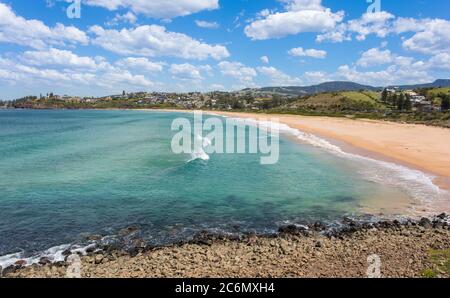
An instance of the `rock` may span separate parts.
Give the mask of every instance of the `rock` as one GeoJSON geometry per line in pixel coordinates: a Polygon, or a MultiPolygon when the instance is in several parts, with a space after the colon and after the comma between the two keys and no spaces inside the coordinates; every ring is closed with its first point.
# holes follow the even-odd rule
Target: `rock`
{"type": "Polygon", "coordinates": [[[317,248],[321,248],[323,246],[321,241],[316,241],[315,246],[317,248]]]}
{"type": "Polygon", "coordinates": [[[96,248],[93,246],[92,247],[88,247],[86,250],[86,253],[89,254],[94,252],[96,248]]]}
{"type": "Polygon", "coordinates": [[[444,220],[449,216],[445,213],[441,213],[443,214],[440,214],[436,217],[442,220],[444,220]]]}
{"type": "Polygon", "coordinates": [[[278,231],[280,234],[297,235],[305,235],[305,233],[307,230],[307,228],[303,226],[289,225],[288,226],[284,226],[280,227],[278,231]]]}
{"type": "Polygon", "coordinates": [[[42,257],[39,261],[38,263],[43,266],[46,265],[51,264],[51,260],[50,259],[46,257],[42,257]]]}
{"type": "Polygon", "coordinates": [[[314,231],[318,231],[318,232],[326,230],[327,227],[321,222],[315,222],[313,226],[312,227],[314,231]]]}
{"type": "Polygon", "coordinates": [[[23,260],[19,260],[15,262],[14,265],[18,267],[24,267],[27,263],[27,261],[23,260]]]}
{"type": "Polygon", "coordinates": [[[94,261],[95,259],[95,264],[101,264],[104,258],[104,256],[100,254],[98,254],[96,255],[94,261]]]}
{"type": "Polygon", "coordinates": [[[68,249],[62,252],[62,256],[66,257],[72,255],[72,253],[70,249],[68,249]]]}
{"type": "Polygon", "coordinates": [[[103,237],[100,235],[91,235],[87,237],[86,240],[91,241],[100,241],[103,237]]]}
{"type": "Polygon", "coordinates": [[[119,236],[124,237],[134,233],[140,230],[140,227],[136,226],[132,226],[128,227],[119,231],[118,234],[119,236]]]}
{"type": "Polygon", "coordinates": [[[420,226],[427,229],[432,228],[432,222],[427,218],[422,218],[419,222],[419,226],[420,226]]]}

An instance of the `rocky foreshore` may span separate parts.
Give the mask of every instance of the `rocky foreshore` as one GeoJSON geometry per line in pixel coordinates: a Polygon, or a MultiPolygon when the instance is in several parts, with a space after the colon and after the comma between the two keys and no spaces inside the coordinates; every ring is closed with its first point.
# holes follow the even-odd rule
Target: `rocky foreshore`
{"type": "MultiPolygon", "coordinates": [[[[369,268],[373,268],[373,260],[379,258],[381,277],[450,277],[450,218],[445,213],[434,217],[417,220],[362,222],[346,218],[339,227],[331,228],[319,222],[307,225],[289,225],[280,228],[278,234],[261,236],[249,234],[240,236],[219,235],[206,232],[199,233],[193,240],[164,247],[148,247],[142,239],[129,237],[133,244],[125,249],[112,245],[92,247],[87,250],[87,255],[81,257],[81,277],[122,277],[126,278],[165,277],[367,277],[369,268]]],[[[38,264],[28,266],[23,262],[19,261],[14,265],[2,270],[3,277],[19,277],[23,278],[42,277],[66,277],[70,264],[66,262],[52,263],[42,258],[38,264]]],[[[125,239],[137,231],[137,227],[130,227],[120,232],[125,239]]],[[[67,250],[64,254],[68,258],[73,252],[67,250]]],[[[102,236],[90,236],[92,241],[98,239],[102,236]]]]}

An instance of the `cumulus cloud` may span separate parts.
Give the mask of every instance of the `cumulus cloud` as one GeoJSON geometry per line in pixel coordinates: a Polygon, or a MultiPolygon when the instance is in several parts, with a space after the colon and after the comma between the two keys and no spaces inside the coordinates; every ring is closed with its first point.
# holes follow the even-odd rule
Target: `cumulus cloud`
{"type": "Polygon", "coordinates": [[[257,75],[256,69],[246,66],[239,62],[221,61],[218,66],[222,74],[236,79],[240,82],[240,84],[246,87],[250,87],[255,86],[254,79],[257,75]]]}
{"type": "Polygon", "coordinates": [[[351,35],[356,33],[356,40],[363,41],[370,35],[374,35],[380,38],[384,38],[391,34],[400,34],[412,32],[413,36],[403,38],[402,44],[403,48],[409,51],[414,52],[431,55],[435,55],[441,53],[450,53],[450,34],[447,33],[450,31],[450,21],[442,19],[420,19],[397,17],[390,13],[381,10],[381,12],[369,13],[364,14],[361,18],[342,23],[338,25],[334,28],[318,35],[316,40],[319,42],[327,41],[336,42],[341,42],[351,40],[351,35]]]}
{"type": "Polygon", "coordinates": [[[295,57],[309,57],[321,59],[325,58],[327,56],[327,52],[322,50],[310,49],[304,49],[301,47],[297,47],[299,48],[294,48],[288,51],[288,54],[295,57]]]}
{"type": "Polygon", "coordinates": [[[42,49],[47,48],[50,46],[61,46],[77,44],[88,45],[89,40],[86,34],[82,31],[72,26],[68,26],[58,23],[53,27],[46,26],[42,21],[32,19],[28,20],[15,14],[10,7],[3,3],[0,3],[0,42],[11,43],[26,46],[37,49],[42,49]]]}
{"type": "Polygon", "coordinates": [[[205,10],[213,10],[219,8],[219,0],[169,0],[171,1],[163,0],[83,0],[83,3],[87,5],[103,7],[109,10],[117,10],[123,8],[131,9],[134,13],[141,14],[151,17],[161,19],[168,19],[181,16],[185,16],[205,10]]]}
{"type": "Polygon", "coordinates": [[[297,85],[302,83],[302,81],[300,78],[292,77],[289,75],[279,70],[274,67],[258,67],[257,69],[259,73],[260,73],[265,76],[269,77],[271,85],[272,84],[278,86],[284,86],[297,85]]]}
{"type": "Polygon", "coordinates": [[[212,45],[198,41],[185,34],[167,31],[165,27],[157,25],[144,25],[132,29],[112,30],[108,30],[98,26],[94,26],[90,28],[90,32],[96,36],[92,40],[93,44],[115,53],[123,55],[130,55],[154,57],[155,56],[169,56],[188,59],[204,60],[210,58],[217,60],[222,60],[230,55],[226,47],[219,45],[212,45]]]}
{"type": "Polygon", "coordinates": [[[343,17],[343,12],[334,13],[329,9],[322,6],[319,0],[310,1],[302,0],[281,0],[285,4],[286,12],[279,12],[267,14],[252,22],[245,28],[245,34],[253,40],[264,40],[283,37],[289,35],[293,35],[305,32],[321,32],[328,31],[335,28],[336,24],[342,21],[343,17]]]}
{"type": "Polygon", "coordinates": [[[264,56],[260,57],[261,62],[265,64],[268,64],[269,62],[269,58],[267,56],[264,56]]]}
{"type": "Polygon", "coordinates": [[[172,64],[169,71],[173,76],[173,78],[178,79],[185,80],[200,81],[204,79],[201,73],[201,71],[211,71],[211,67],[209,65],[201,66],[195,66],[191,64],[187,63],[183,63],[185,64],[172,64]]]}
{"type": "Polygon", "coordinates": [[[39,66],[59,66],[69,68],[92,69],[97,69],[102,66],[102,62],[90,57],[82,57],[77,55],[70,51],[66,50],[62,50],[51,48],[51,49],[39,51],[27,51],[21,56],[21,60],[25,63],[30,65],[39,66]]]}
{"type": "MultiPolygon", "coordinates": [[[[56,63],[62,63],[59,60],[43,62],[38,66],[33,64],[33,60],[28,61],[24,60],[19,61],[8,58],[8,59],[0,57],[0,75],[0,79],[10,84],[17,84],[35,86],[45,86],[53,88],[60,87],[64,87],[71,88],[83,86],[99,88],[106,90],[111,90],[134,87],[141,88],[149,88],[156,84],[142,75],[137,75],[132,73],[126,69],[109,65],[105,60],[98,57],[96,62],[98,67],[92,67],[87,71],[79,68],[80,63],[73,63],[68,65],[63,63],[64,68],[60,67],[56,67],[56,63]]],[[[89,58],[90,63],[85,57],[79,57],[80,61],[85,61],[81,64],[90,64],[95,59],[89,58]]],[[[75,59],[76,54],[70,53],[64,53],[65,57],[75,59]]]]}
{"type": "Polygon", "coordinates": [[[425,54],[450,53],[450,22],[446,20],[439,19],[435,19],[426,21],[423,29],[416,33],[410,38],[403,41],[403,47],[408,50],[425,54]]]}
{"type": "Polygon", "coordinates": [[[129,57],[120,60],[116,62],[117,65],[124,68],[133,70],[139,72],[149,72],[147,73],[159,72],[163,71],[164,65],[164,63],[158,62],[153,62],[149,60],[146,58],[141,58],[129,57]]]}
{"type": "Polygon", "coordinates": [[[211,22],[199,20],[196,20],[195,22],[198,27],[208,29],[216,29],[220,27],[220,25],[216,22],[211,22]]]}

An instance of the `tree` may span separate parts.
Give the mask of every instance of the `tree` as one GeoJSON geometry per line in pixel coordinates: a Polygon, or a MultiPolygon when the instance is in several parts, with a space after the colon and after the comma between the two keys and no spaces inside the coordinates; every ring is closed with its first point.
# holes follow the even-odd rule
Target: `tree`
{"type": "Polygon", "coordinates": [[[412,108],[412,103],[409,95],[406,95],[405,99],[403,103],[403,106],[404,110],[410,111],[412,108]]]}
{"type": "Polygon", "coordinates": [[[387,89],[384,89],[381,96],[381,101],[384,103],[386,103],[388,99],[388,94],[387,89]]]}
{"type": "Polygon", "coordinates": [[[449,110],[450,108],[450,96],[448,95],[441,95],[442,100],[441,103],[441,110],[444,111],[449,110]]]}
{"type": "Polygon", "coordinates": [[[401,111],[402,110],[404,109],[405,97],[403,93],[401,93],[397,101],[397,109],[401,111]]]}
{"type": "Polygon", "coordinates": [[[393,106],[397,106],[398,97],[397,94],[394,94],[391,99],[391,103],[393,106]]]}

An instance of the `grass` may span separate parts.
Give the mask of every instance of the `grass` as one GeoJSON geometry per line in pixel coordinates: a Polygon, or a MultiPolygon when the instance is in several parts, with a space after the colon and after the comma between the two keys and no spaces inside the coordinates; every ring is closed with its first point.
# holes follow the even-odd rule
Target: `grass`
{"type": "Polygon", "coordinates": [[[442,93],[446,94],[450,94],[450,87],[445,87],[447,88],[436,88],[428,91],[428,96],[431,97],[437,96],[442,93]]]}
{"type": "Polygon", "coordinates": [[[367,92],[342,92],[341,94],[342,96],[354,101],[361,102],[366,102],[375,103],[377,102],[376,98],[376,94],[374,91],[373,93],[367,92]]]}
{"type": "Polygon", "coordinates": [[[428,268],[422,271],[422,276],[426,278],[434,278],[438,277],[439,274],[443,274],[440,272],[444,272],[446,276],[450,276],[450,249],[446,250],[430,250],[429,253],[429,258],[431,262],[435,265],[437,269],[434,269],[428,268]]]}

